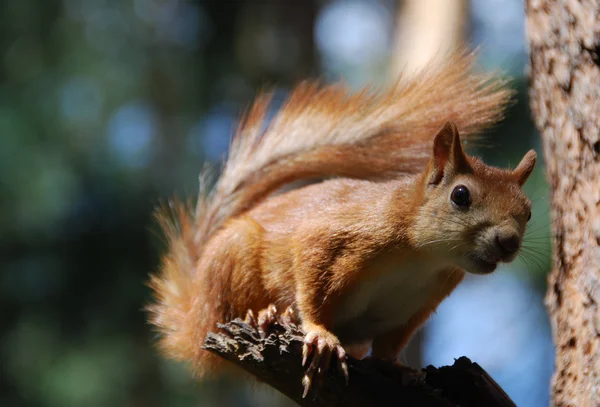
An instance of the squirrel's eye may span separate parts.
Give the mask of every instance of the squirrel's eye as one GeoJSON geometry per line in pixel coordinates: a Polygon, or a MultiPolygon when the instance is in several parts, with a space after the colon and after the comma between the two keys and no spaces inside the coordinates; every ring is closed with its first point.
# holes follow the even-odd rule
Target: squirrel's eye
{"type": "Polygon", "coordinates": [[[471,201],[470,200],[470,193],[468,189],[463,185],[458,185],[453,190],[451,195],[451,199],[454,204],[460,207],[465,207],[469,205],[471,201]]]}
{"type": "Polygon", "coordinates": [[[532,214],[531,209],[528,214],[528,221],[531,220],[532,214]]]}

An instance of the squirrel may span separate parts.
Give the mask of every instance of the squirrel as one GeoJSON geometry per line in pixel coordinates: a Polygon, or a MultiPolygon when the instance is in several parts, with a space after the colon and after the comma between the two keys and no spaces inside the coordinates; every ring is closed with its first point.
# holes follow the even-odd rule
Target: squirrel
{"type": "Polygon", "coordinates": [[[231,143],[229,156],[213,189],[209,188],[209,169],[202,171],[200,193],[195,210],[177,201],[157,213],[169,244],[159,272],[151,276],[150,285],[156,301],[148,307],[151,323],[160,331],[159,347],[168,358],[191,362],[198,377],[218,372],[225,362],[202,348],[206,334],[220,324],[255,311],[264,324],[277,309],[292,309],[305,333],[302,364],[306,367],[303,383],[305,397],[316,372],[325,372],[335,359],[347,380],[346,354],[359,358],[370,357],[395,362],[410,338],[463,279],[465,273],[490,274],[501,263],[511,262],[518,254],[531,213],[531,202],[521,190],[536,164],[536,151],[528,151],[514,170],[491,167],[464,152],[462,141],[475,141],[480,133],[501,120],[513,93],[499,75],[474,72],[475,52],[459,51],[437,64],[433,63],[416,76],[400,80],[388,90],[351,92],[339,84],[323,86],[307,81],[296,87],[274,117],[266,124],[270,93],[261,93],[242,120],[231,143]],[[294,182],[316,179],[320,181],[289,190],[281,188],[294,182]]]}

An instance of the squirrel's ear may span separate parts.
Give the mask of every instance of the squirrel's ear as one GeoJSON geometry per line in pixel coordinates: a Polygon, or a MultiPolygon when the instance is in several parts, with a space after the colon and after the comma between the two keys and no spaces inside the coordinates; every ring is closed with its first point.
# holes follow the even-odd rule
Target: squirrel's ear
{"type": "Polygon", "coordinates": [[[520,186],[523,186],[531,174],[535,166],[537,155],[533,149],[527,152],[513,172],[513,174],[520,186]]]}
{"type": "Polygon", "coordinates": [[[467,158],[462,148],[459,133],[456,125],[452,122],[447,122],[438,133],[434,140],[432,163],[432,172],[430,178],[430,184],[438,184],[444,176],[450,173],[456,173],[470,168],[467,158]]]}

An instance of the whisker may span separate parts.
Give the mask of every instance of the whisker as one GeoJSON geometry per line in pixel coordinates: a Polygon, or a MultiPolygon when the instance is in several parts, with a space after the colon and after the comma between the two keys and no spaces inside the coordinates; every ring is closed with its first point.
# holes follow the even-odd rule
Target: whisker
{"type": "Polygon", "coordinates": [[[526,231],[525,236],[532,234],[541,230],[541,229],[549,227],[552,223],[552,221],[550,221],[545,224],[536,228],[537,229],[530,229],[526,231]]]}
{"type": "MultiPolygon", "coordinates": [[[[549,257],[551,254],[551,250],[544,250],[542,247],[536,247],[524,246],[523,245],[522,250],[533,253],[543,256],[549,257]]],[[[549,247],[546,247],[546,249],[549,249],[549,247]]]]}
{"type": "Polygon", "coordinates": [[[422,243],[415,247],[420,248],[421,248],[426,246],[438,243],[446,242],[447,243],[461,242],[461,240],[457,239],[438,239],[434,240],[428,241],[422,243]]]}
{"type": "Polygon", "coordinates": [[[544,271],[543,270],[548,267],[545,267],[546,263],[550,263],[551,265],[551,260],[550,256],[534,253],[526,251],[523,251],[523,256],[529,259],[530,260],[538,267],[540,271],[544,271]]]}

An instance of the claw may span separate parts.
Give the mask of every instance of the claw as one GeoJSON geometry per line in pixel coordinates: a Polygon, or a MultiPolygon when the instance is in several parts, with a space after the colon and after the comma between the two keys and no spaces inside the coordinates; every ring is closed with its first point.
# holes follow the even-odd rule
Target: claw
{"type": "Polygon", "coordinates": [[[317,350],[319,351],[315,352],[312,360],[306,372],[306,374],[311,376],[311,379],[314,373],[320,366],[320,362],[323,355],[323,354],[322,350],[317,350]]]}
{"type": "Polygon", "coordinates": [[[339,367],[342,372],[344,376],[346,387],[349,383],[349,376],[348,367],[346,361],[341,361],[341,360],[337,363],[339,363],[339,367]]]}
{"type": "Polygon", "coordinates": [[[304,399],[312,387],[316,392],[321,386],[325,375],[331,364],[332,358],[335,354],[340,372],[343,374],[346,384],[348,383],[348,369],[346,361],[346,353],[336,337],[328,331],[321,329],[308,330],[305,337],[302,352],[302,367],[306,366],[309,358],[312,354],[312,359],[306,368],[302,383],[304,388],[303,395],[304,399]]]}
{"type": "Polygon", "coordinates": [[[310,345],[306,343],[303,344],[302,355],[303,355],[302,364],[303,368],[305,366],[308,358],[311,355],[312,351],[312,346],[308,346],[310,345]]]}
{"type": "Polygon", "coordinates": [[[308,333],[304,339],[303,349],[302,353],[303,355],[302,366],[305,366],[308,358],[313,352],[314,342],[315,338],[316,340],[316,335],[313,333],[308,333]]]}
{"type": "Polygon", "coordinates": [[[313,359],[311,363],[305,373],[303,380],[304,390],[303,397],[304,399],[308,392],[313,384],[313,380],[315,372],[323,373],[320,365],[320,361],[323,353],[318,351],[314,353],[313,359]]]}
{"type": "Polygon", "coordinates": [[[347,358],[345,350],[340,346],[339,345],[336,349],[338,358],[338,368],[340,369],[344,376],[346,385],[348,385],[349,381],[349,375],[347,363],[347,358]]]}
{"type": "Polygon", "coordinates": [[[252,327],[256,327],[256,320],[253,312],[250,308],[247,312],[245,319],[245,323],[246,323],[252,326],[252,327]]]}
{"type": "Polygon", "coordinates": [[[305,398],[307,395],[310,388],[311,383],[311,379],[306,375],[305,375],[302,380],[303,390],[302,398],[305,398]]]}
{"type": "MultiPolygon", "coordinates": [[[[313,363],[317,363],[317,368],[315,369],[321,380],[324,374],[331,364],[331,360],[333,353],[332,349],[327,347],[327,343],[321,338],[319,338],[318,343],[318,353],[320,356],[317,361],[313,360],[313,363]]],[[[316,357],[313,359],[317,359],[316,357]]]]}
{"type": "Polygon", "coordinates": [[[258,332],[262,339],[266,337],[267,331],[270,325],[277,321],[277,309],[274,304],[270,304],[267,308],[260,311],[258,317],[258,332]]]}
{"type": "Polygon", "coordinates": [[[281,322],[286,326],[288,326],[293,322],[294,318],[294,311],[292,307],[291,306],[286,309],[286,310],[281,316],[281,322]]]}
{"type": "Polygon", "coordinates": [[[276,318],[277,314],[277,309],[275,305],[271,304],[270,304],[267,309],[267,313],[268,317],[270,320],[274,320],[276,318]]]}

